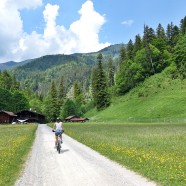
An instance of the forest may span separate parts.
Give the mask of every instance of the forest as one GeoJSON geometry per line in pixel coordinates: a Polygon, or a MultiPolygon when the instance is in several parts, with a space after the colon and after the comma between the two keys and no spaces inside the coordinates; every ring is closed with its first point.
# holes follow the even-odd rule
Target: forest
{"type": "Polygon", "coordinates": [[[111,46],[95,53],[64,55],[64,54],[44,56],[40,58],[34,59],[24,65],[15,67],[12,70],[0,72],[0,110],[6,110],[16,112],[23,109],[32,109],[47,116],[48,121],[53,121],[59,116],[64,119],[67,115],[77,115],[82,116],[88,111],[95,107],[99,111],[104,109],[110,105],[113,97],[125,95],[134,88],[137,87],[150,77],[159,73],[165,72],[172,80],[177,79],[184,80],[186,77],[186,17],[180,20],[180,25],[174,25],[172,22],[164,29],[161,24],[158,24],[156,29],[151,28],[147,25],[144,25],[144,31],[142,36],[136,35],[134,41],[130,40],[127,44],[120,44],[111,46]]]}

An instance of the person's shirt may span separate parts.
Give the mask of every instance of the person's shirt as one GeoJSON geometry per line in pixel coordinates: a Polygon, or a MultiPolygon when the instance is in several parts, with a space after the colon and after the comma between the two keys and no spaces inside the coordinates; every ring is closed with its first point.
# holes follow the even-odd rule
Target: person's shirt
{"type": "Polygon", "coordinates": [[[57,130],[59,130],[57,131],[62,130],[62,122],[57,122],[55,123],[56,129],[57,130]]]}

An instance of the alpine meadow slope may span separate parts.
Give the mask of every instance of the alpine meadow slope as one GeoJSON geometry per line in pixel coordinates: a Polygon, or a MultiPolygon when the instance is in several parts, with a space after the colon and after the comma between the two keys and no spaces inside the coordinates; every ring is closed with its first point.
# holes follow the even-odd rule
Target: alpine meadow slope
{"type": "Polygon", "coordinates": [[[131,90],[130,92],[123,96],[117,97],[112,98],[112,105],[106,109],[98,113],[95,109],[90,110],[86,115],[86,117],[90,117],[93,121],[118,122],[172,122],[186,122],[186,80],[175,79],[171,79],[167,74],[166,69],[164,72],[155,75],[147,79],[142,83],[138,86],[131,90]]]}

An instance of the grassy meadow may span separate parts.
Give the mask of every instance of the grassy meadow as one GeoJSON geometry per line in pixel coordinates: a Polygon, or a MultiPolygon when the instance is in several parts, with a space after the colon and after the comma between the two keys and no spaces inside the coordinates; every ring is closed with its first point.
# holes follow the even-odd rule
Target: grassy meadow
{"type": "Polygon", "coordinates": [[[186,185],[186,124],[140,124],[108,123],[94,123],[88,122],[90,123],[77,124],[79,123],[65,123],[65,133],[95,150],[99,152],[105,156],[115,161],[128,168],[137,172],[161,185],[170,186],[182,186],[186,185]]]}
{"type": "Polygon", "coordinates": [[[84,116],[90,118],[91,122],[78,124],[76,123],[65,123],[65,133],[81,142],[111,159],[130,169],[135,171],[161,185],[170,186],[186,186],[186,80],[174,79],[169,76],[169,69],[160,74],[157,74],[147,79],[141,84],[123,96],[119,96],[112,97],[112,102],[109,107],[99,112],[95,109],[89,110],[84,116]]]}
{"type": "Polygon", "coordinates": [[[135,121],[146,122],[148,123],[152,121],[160,121],[164,122],[168,121],[179,122],[186,122],[186,80],[181,80],[177,79],[173,80],[165,75],[161,74],[157,74],[149,78],[142,84],[132,90],[124,96],[116,97],[113,98],[111,106],[100,112],[96,111],[96,109],[92,109],[84,115],[94,121],[99,121],[114,122],[116,123],[125,121],[129,122],[130,121],[134,122],[135,121]]]}
{"type": "Polygon", "coordinates": [[[0,186],[12,186],[20,174],[20,172],[26,159],[26,155],[27,155],[30,149],[34,139],[37,126],[35,125],[0,125],[0,186]]]}

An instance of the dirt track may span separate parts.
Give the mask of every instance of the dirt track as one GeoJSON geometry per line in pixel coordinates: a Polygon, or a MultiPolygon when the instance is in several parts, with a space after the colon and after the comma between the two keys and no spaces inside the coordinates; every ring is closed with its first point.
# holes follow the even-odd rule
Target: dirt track
{"type": "Polygon", "coordinates": [[[132,186],[152,186],[157,185],[132,172],[111,161],[94,151],[69,137],[65,135],[63,136],[64,142],[62,148],[62,153],[58,154],[54,148],[54,133],[52,133],[50,128],[45,125],[39,125],[37,132],[36,139],[33,148],[22,175],[20,179],[16,182],[15,186],[52,186],[56,185],[71,186],[132,186]]]}

